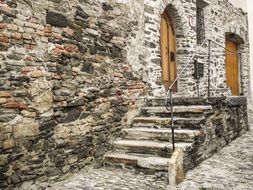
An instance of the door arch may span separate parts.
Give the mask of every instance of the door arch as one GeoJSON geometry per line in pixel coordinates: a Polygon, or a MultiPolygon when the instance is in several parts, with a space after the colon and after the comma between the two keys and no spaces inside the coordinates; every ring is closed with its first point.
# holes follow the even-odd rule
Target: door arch
{"type": "MultiPolygon", "coordinates": [[[[174,30],[172,22],[170,17],[167,11],[166,10],[162,13],[161,17],[160,30],[160,40],[161,58],[162,76],[162,80],[164,86],[167,91],[169,87],[176,78],[176,39],[174,30]]],[[[172,88],[172,91],[177,91],[177,83],[175,83],[172,88]]]]}
{"type": "Polygon", "coordinates": [[[225,46],[227,50],[226,49],[225,61],[226,79],[227,86],[231,89],[231,91],[232,95],[237,96],[239,96],[239,77],[238,60],[237,47],[237,43],[234,42],[228,39],[226,39],[225,46]]]}

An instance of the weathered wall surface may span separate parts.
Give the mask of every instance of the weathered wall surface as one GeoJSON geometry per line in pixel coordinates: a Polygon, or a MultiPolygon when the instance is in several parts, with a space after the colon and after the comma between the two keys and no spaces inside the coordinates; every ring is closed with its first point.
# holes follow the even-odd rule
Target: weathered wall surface
{"type": "Polygon", "coordinates": [[[198,164],[205,159],[209,157],[231,142],[231,141],[245,133],[248,129],[247,106],[247,97],[227,97],[229,98],[221,97],[212,98],[206,99],[204,104],[212,105],[213,109],[211,113],[206,116],[206,122],[202,124],[201,129],[195,137],[193,148],[185,159],[185,165],[187,169],[191,168],[198,164]]]}
{"type": "MultiPolygon", "coordinates": [[[[180,1],[173,0],[157,1],[150,1],[148,0],[144,2],[145,4],[145,39],[144,37],[146,49],[147,48],[145,60],[148,79],[148,83],[151,89],[150,92],[151,95],[159,96],[164,95],[164,89],[161,78],[160,53],[160,45],[159,41],[160,31],[160,15],[166,8],[173,22],[176,35],[177,51],[177,73],[179,73],[191,57],[198,47],[196,39],[196,1],[190,1],[186,0],[180,1]]],[[[244,42],[243,43],[238,41],[239,49],[242,53],[242,81],[243,91],[246,95],[249,81],[249,61],[248,57],[249,53],[247,16],[245,12],[235,8],[226,0],[205,0],[209,4],[204,8],[205,26],[205,37],[214,41],[224,47],[225,47],[225,39],[227,34],[230,33],[234,34],[241,38],[244,42]]],[[[211,74],[211,96],[227,95],[231,94],[229,89],[226,84],[225,63],[225,49],[212,43],[211,74]]],[[[197,82],[193,75],[194,69],[192,63],[183,74],[178,83],[178,95],[191,96],[197,95],[197,82]]],[[[208,78],[208,64],[207,60],[208,51],[208,47],[204,46],[201,50],[198,61],[204,64],[204,76],[200,81],[200,95],[207,95],[208,78]]]]}
{"type": "Polygon", "coordinates": [[[135,47],[136,37],[142,35],[141,29],[142,12],[138,7],[143,7],[141,1],[112,1],[108,2],[87,0],[60,1],[56,0],[40,1],[22,1],[0,0],[0,122],[0,188],[11,187],[25,181],[35,179],[45,181],[79,169],[99,158],[106,152],[109,146],[109,141],[113,135],[117,136],[120,130],[122,119],[127,112],[135,107],[135,98],[145,92],[145,86],[138,74],[138,70],[131,64],[139,59],[139,50],[142,43],[135,47]],[[131,63],[131,56],[136,57],[131,63]]]}
{"type": "MultiPolygon", "coordinates": [[[[127,122],[133,115],[137,99],[146,95],[157,96],[164,95],[164,90],[161,80],[159,37],[160,15],[167,6],[174,24],[177,38],[177,50],[178,72],[182,69],[190,55],[196,50],[196,29],[189,25],[189,17],[196,19],[196,2],[187,0],[178,1],[174,0],[156,1],[152,0],[74,0],[70,1],[66,0],[29,0],[0,0],[0,152],[0,187],[11,187],[19,184],[24,181],[35,179],[46,181],[83,167],[94,160],[98,160],[108,150],[110,139],[119,134],[123,122],[127,122]]],[[[245,39],[243,64],[243,81],[246,87],[248,82],[247,47],[247,27],[244,13],[234,8],[224,0],[210,0],[206,10],[206,33],[216,41],[224,44],[225,32],[233,32],[245,39]],[[232,20],[240,20],[240,23],[233,23],[232,20]],[[235,29],[235,24],[240,30],[235,29]]],[[[220,95],[229,93],[225,85],[224,57],[213,57],[212,76],[213,94],[220,95]]],[[[179,95],[197,95],[196,82],[192,76],[194,67],[190,66],[179,83],[179,95]]],[[[207,73],[201,82],[201,90],[206,92],[207,81],[207,73]]],[[[217,47],[214,52],[219,53],[225,51],[217,47]]],[[[203,52],[207,52],[207,48],[203,48],[203,52]]]]}

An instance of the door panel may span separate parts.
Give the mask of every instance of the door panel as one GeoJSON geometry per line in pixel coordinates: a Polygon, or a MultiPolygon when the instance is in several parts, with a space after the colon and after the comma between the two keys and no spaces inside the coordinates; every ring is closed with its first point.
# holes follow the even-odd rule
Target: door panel
{"type": "MultiPolygon", "coordinates": [[[[176,43],[175,36],[171,20],[167,12],[165,11],[161,16],[160,37],[161,58],[162,76],[162,80],[166,90],[168,90],[169,87],[176,77],[176,43]]],[[[173,91],[177,91],[177,84],[175,84],[172,89],[173,91]]]]}
{"type": "Polygon", "coordinates": [[[236,54],[231,53],[234,52],[236,53],[237,51],[237,44],[227,39],[226,40],[226,49],[230,50],[226,52],[225,60],[226,78],[226,82],[228,86],[231,89],[232,95],[237,96],[239,95],[239,82],[238,77],[239,73],[238,68],[238,55],[236,54]],[[228,52],[230,51],[233,51],[231,52],[228,52]]]}

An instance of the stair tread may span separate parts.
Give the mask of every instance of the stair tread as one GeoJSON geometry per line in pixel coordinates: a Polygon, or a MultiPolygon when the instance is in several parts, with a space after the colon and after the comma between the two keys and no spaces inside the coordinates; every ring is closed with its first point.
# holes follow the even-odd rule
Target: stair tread
{"type": "MultiPolygon", "coordinates": [[[[186,106],[173,106],[173,111],[178,113],[178,112],[201,113],[205,111],[212,110],[212,106],[208,105],[190,105],[186,106]]],[[[166,113],[170,113],[170,110],[167,110],[165,106],[144,106],[146,107],[142,107],[141,110],[149,111],[149,112],[166,113]]]]}
{"type": "MultiPolygon", "coordinates": [[[[131,128],[123,129],[123,131],[132,131],[145,132],[160,133],[171,133],[171,128],[155,128],[139,127],[137,128],[136,126],[135,128],[131,128]]],[[[188,134],[193,134],[197,132],[198,132],[198,130],[184,129],[175,129],[175,134],[178,133],[183,134],[187,133],[188,134]]]]}
{"type": "MultiPolygon", "coordinates": [[[[133,119],[155,119],[166,120],[171,118],[166,118],[165,116],[165,118],[157,116],[139,116],[141,117],[136,117],[133,119]]],[[[173,118],[178,120],[181,119],[189,120],[200,119],[204,119],[204,117],[197,117],[191,118],[179,117],[175,117],[173,118]]]]}
{"type": "MultiPolygon", "coordinates": [[[[167,117],[163,118],[158,116],[141,116],[139,117],[135,117],[134,120],[135,121],[141,120],[146,121],[158,121],[162,122],[167,121],[171,121],[171,118],[165,118],[167,117]]],[[[203,120],[206,118],[204,117],[198,117],[190,118],[178,117],[174,117],[174,121],[180,121],[178,120],[187,121],[194,121],[192,120],[197,121],[203,120]]]]}
{"type": "Polygon", "coordinates": [[[152,155],[141,154],[133,153],[129,153],[113,152],[109,152],[104,155],[105,159],[110,160],[114,162],[116,161],[117,162],[124,160],[125,162],[127,159],[128,163],[127,161],[126,163],[134,165],[137,165],[143,168],[163,170],[167,170],[168,168],[168,163],[170,159],[168,158],[161,157],[152,155]]]}
{"type": "MultiPolygon", "coordinates": [[[[176,96],[172,98],[176,100],[180,99],[181,101],[181,99],[184,100],[193,100],[191,99],[202,101],[205,99],[202,97],[187,97],[177,96],[179,97],[176,96]]],[[[165,97],[148,97],[147,100],[165,100],[165,97]]]]}
{"type": "MultiPolygon", "coordinates": [[[[139,147],[159,148],[161,149],[168,148],[172,148],[172,146],[171,142],[165,142],[167,141],[160,142],[162,141],[143,140],[130,140],[120,139],[122,140],[117,140],[113,143],[116,145],[126,146],[139,147]]],[[[178,148],[190,147],[192,144],[193,143],[181,142],[177,142],[179,143],[175,143],[175,147],[178,148]]]]}
{"type": "Polygon", "coordinates": [[[166,158],[152,155],[146,154],[130,153],[126,153],[114,151],[113,152],[109,152],[104,155],[106,157],[124,158],[135,160],[140,159],[144,159],[148,158],[159,159],[161,161],[168,161],[169,159],[170,158],[166,158]]]}

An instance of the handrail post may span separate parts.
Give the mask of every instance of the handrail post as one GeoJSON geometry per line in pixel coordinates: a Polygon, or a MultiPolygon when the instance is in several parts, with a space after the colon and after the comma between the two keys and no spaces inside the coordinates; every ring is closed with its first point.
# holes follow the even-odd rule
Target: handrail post
{"type": "Polygon", "coordinates": [[[171,124],[172,138],[172,149],[174,153],[175,148],[175,144],[174,133],[174,122],[173,107],[173,99],[172,94],[173,96],[172,91],[172,90],[170,87],[169,91],[170,95],[170,100],[171,114],[171,124]]]}
{"type": "Polygon", "coordinates": [[[243,71],[242,66],[242,53],[241,52],[237,55],[239,55],[239,60],[240,68],[239,66],[240,70],[240,81],[241,91],[240,95],[242,95],[243,97],[244,93],[243,80],[242,69],[243,71]]]}
{"type": "Polygon", "coordinates": [[[211,41],[209,38],[208,43],[208,89],[207,96],[210,97],[210,81],[211,67],[211,41]]]}

